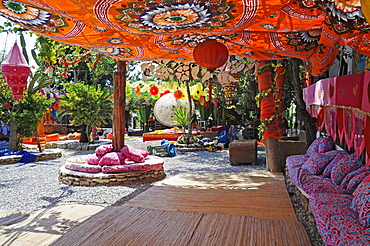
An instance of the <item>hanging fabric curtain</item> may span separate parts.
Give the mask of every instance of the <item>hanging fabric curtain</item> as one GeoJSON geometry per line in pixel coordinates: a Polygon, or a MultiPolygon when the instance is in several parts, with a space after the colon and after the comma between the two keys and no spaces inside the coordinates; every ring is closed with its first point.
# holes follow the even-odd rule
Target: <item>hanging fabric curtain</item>
{"type": "Polygon", "coordinates": [[[330,132],[333,139],[336,140],[338,135],[337,132],[337,123],[336,112],[336,108],[334,107],[328,107],[329,109],[330,125],[330,132]]]}
{"type": "Polygon", "coordinates": [[[364,149],[365,145],[364,130],[365,132],[364,127],[366,124],[365,119],[366,121],[366,119],[365,115],[358,112],[359,111],[354,110],[353,118],[354,126],[354,148],[356,152],[356,155],[359,156],[361,155],[364,149]]]}
{"type": "Polygon", "coordinates": [[[345,133],[344,136],[345,142],[347,146],[348,151],[349,150],[353,147],[354,134],[354,118],[352,117],[353,111],[352,109],[346,109],[348,108],[344,109],[343,121],[345,130],[344,133],[345,133]]]}
{"type": "Polygon", "coordinates": [[[345,131],[344,126],[344,119],[343,114],[344,116],[343,110],[342,108],[338,108],[336,109],[337,115],[337,126],[338,124],[337,131],[337,135],[340,142],[341,143],[343,142],[344,132],[345,131]]]}

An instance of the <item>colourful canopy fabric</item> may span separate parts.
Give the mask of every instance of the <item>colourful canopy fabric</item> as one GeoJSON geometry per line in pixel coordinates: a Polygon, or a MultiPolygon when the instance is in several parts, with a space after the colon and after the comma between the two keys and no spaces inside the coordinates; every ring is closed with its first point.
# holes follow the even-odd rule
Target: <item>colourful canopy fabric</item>
{"type": "Polygon", "coordinates": [[[197,44],[208,38],[217,40],[228,47],[230,54],[249,57],[259,60],[281,59],[289,57],[296,57],[304,60],[313,75],[322,74],[331,66],[341,45],[348,45],[364,55],[370,55],[369,39],[370,41],[369,25],[361,12],[361,0],[199,0],[195,1],[155,0],[86,0],[82,1],[68,0],[2,0],[0,7],[0,15],[20,24],[26,28],[45,36],[67,44],[82,46],[120,60],[148,60],[165,59],[179,61],[193,61],[192,51],[197,44]]]}

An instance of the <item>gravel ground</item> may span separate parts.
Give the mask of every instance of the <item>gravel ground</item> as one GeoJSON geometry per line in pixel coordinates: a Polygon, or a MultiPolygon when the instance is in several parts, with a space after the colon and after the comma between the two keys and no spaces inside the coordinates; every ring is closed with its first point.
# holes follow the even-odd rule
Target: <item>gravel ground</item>
{"type": "MultiPolygon", "coordinates": [[[[0,165],[0,209],[18,211],[34,211],[52,206],[57,203],[70,203],[91,204],[107,206],[112,205],[120,205],[134,197],[152,186],[152,184],[139,184],[124,186],[96,186],[92,187],[74,186],[61,183],[58,179],[58,169],[65,163],[66,159],[75,156],[93,153],[93,151],[62,150],[63,156],[59,159],[43,161],[34,163],[0,165]]],[[[169,178],[180,173],[189,172],[212,172],[219,173],[242,172],[249,172],[253,171],[266,172],[264,147],[258,147],[258,163],[255,165],[235,165],[231,166],[229,163],[229,155],[227,150],[212,152],[207,151],[191,152],[178,152],[178,155],[174,157],[164,157],[166,178],[169,178]]],[[[305,225],[311,239],[312,245],[322,245],[321,239],[314,224],[308,221],[306,212],[304,208],[300,203],[299,197],[295,196],[291,182],[287,182],[287,187],[299,220],[305,225]]]]}

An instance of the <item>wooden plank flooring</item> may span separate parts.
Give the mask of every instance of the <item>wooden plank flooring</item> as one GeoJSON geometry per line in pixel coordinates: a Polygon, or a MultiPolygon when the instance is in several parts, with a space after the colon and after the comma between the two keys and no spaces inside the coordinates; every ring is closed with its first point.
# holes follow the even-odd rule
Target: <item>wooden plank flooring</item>
{"type": "Polygon", "coordinates": [[[145,245],[155,246],[180,245],[232,246],[241,245],[279,245],[300,245],[304,246],[311,245],[303,225],[296,218],[284,185],[284,179],[281,174],[259,173],[233,173],[231,174],[183,174],[162,182],[142,193],[122,206],[109,207],[91,217],[53,243],[52,245],[126,245],[140,246],[145,245]]]}

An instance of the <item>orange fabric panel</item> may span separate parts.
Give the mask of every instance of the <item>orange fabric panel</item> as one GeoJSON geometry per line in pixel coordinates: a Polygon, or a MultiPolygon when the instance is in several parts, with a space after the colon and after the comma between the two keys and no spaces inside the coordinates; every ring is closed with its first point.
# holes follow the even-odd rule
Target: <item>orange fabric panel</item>
{"type": "MultiPolygon", "coordinates": [[[[276,0],[229,0],[193,1],[187,0],[179,2],[175,0],[113,0],[109,1],[99,0],[76,1],[72,0],[21,0],[9,5],[7,0],[0,4],[1,15],[39,34],[67,44],[82,46],[119,60],[158,60],[163,59],[179,61],[193,61],[192,52],[195,46],[208,38],[212,38],[228,46],[231,55],[245,56],[260,60],[273,60],[294,57],[304,60],[308,71],[315,76],[323,73],[332,65],[340,45],[348,45],[360,53],[370,56],[370,49],[368,44],[370,39],[369,26],[361,11],[361,6],[358,0],[302,1],[276,0]]],[[[365,15],[369,10],[365,8],[365,15]]]]}

